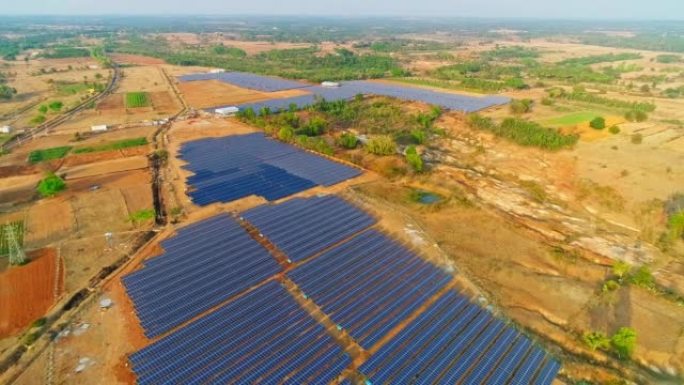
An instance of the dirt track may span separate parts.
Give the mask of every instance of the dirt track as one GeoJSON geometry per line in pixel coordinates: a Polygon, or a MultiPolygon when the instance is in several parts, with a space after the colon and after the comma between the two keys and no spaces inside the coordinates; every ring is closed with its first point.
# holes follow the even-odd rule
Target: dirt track
{"type": "Polygon", "coordinates": [[[0,328],[0,336],[5,337],[17,332],[45,314],[54,302],[56,297],[63,289],[63,267],[59,261],[60,269],[57,273],[57,255],[54,249],[42,249],[30,255],[31,262],[24,266],[10,268],[0,273],[0,328]]]}

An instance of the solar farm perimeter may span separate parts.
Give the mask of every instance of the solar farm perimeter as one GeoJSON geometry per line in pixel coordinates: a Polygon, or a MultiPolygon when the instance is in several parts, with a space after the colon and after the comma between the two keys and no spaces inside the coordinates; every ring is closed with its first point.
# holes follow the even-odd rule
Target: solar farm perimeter
{"type": "Polygon", "coordinates": [[[278,204],[267,204],[239,213],[221,214],[184,227],[162,242],[163,254],[145,261],[144,267],[125,276],[123,281],[150,344],[128,357],[139,384],[352,384],[551,384],[561,364],[511,325],[472,302],[456,288],[454,277],[379,230],[375,217],[334,194],[309,198],[294,198],[278,204]]]}
{"type": "MultiPolygon", "coordinates": [[[[246,89],[269,93],[296,89],[307,93],[303,95],[272,99],[250,103],[237,104],[237,108],[244,109],[251,108],[258,113],[263,107],[267,107],[272,111],[286,110],[292,105],[303,108],[314,103],[318,97],[329,101],[342,100],[348,100],[359,94],[385,96],[392,97],[407,101],[417,101],[438,106],[445,109],[466,112],[474,112],[491,107],[510,103],[510,98],[499,96],[491,96],[477,97],[413,87],[397,84],[391,84],[366,81],[350,81],[340,82],[338,87],[328,87],[316,86],[302,82],[272,77],[239,72],[224,72],[222,73],[207,73],[191,74],[178,77],[179,82],[186,82],[216,80],[246,89]]],[[[223,105],[214,108],[227,107],[223,105]]],[[[213,108],[207,110],[213,112],[213,108]]]]}

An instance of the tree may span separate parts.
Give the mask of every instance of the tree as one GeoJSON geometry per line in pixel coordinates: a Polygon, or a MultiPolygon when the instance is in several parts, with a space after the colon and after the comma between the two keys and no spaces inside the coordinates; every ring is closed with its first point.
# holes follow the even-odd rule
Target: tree
{"type": "Polygon", "coordinates": [[[583,340],[587,346],[589,346],[591,350],[603,349],[607,349],[610,347],[611,341],[606,335],[600,332],[588,332],[583,334],[583,340]]]}
{"type": "Polygon", "coordinates": [[[55,195],[66,188],[66,184],[63,179],[53,173],[48,173],[45,178],[40,181],[38,185],[37,189],[39,193],[42,197],[51,197],[55,195]]]}
{"type": "Polygon", "coordinates": [[[43,114],[47,113],[48,109],[48,106],[44,104],[38,107],[38,111],[42,114],[43,114]]]}
{"type": "Polygon", "coordinates": [[[13,88],[3,84],[0,84],[0,99],[7,100],[8,100],[12,99],[15,94],[17,93],[16,89],[13,88]]]}
{"type": "Polygon", "coordinates": [[[611,344],[617,353],[620,358],[625,359],[631,357],[635,347],[637,337],[636,332],[633,328],[627,327],[621,327],[611,338],[611,344]]]}
{"type": "Polygon", "coordinates": [[[53,111],[57,111],[61,110],[63,106],[63,102],[59,101],[53,101],[47,106],[53,111]]]}
{"type": "Polygon", "coordinates": [[[590,127],[591,127],[598,130],[604,129],[606,125],[605,119],[602,117],[595,117],[590,123],[590,127]]]}

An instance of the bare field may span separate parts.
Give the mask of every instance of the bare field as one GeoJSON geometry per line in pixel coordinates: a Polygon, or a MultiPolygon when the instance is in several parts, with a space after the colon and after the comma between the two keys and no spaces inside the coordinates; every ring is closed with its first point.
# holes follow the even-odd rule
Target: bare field
{"type": "Polygon", "coordinates": [[[104,161],[66,168],[60,169],[60,174],[64,174],[67,181],[75,179],[94,176],[98,175],[116,173],[141,169],[145,169],[149,166],[149,162],[146,156],[135,156],[124,158],[104,161]]]}
{"type": "Polygon", "coordinates": [[[12,335],[23,329],[46,313],[63,290],[63,269],[54,249],[44,249],[29,254],[31,262],[24,266],[10,268],[0,273],[0,306],[3,310],[0,314],[0,338],[12,335]]]}
{"type": "Polygon", "coordinates": [[[167,91],[169,90],[168,83],[161,71],[161,69],[155,66],[137,66],[133,67],[128,67],[123,69],[123,77],[116,91],[122,93],[131,92],[154,92],[167,91]]]}
{"type": "Polygon", "coordinates": [[[164,60],[152,57],[139,55],[125,54],[112,54],[111,56],[114,61],[118,63],[147,66],[150,65],[159,65],[166,64],[164,60]]]}
{"type": "Polygon", "coordinates": [[[66,200],[57,198],[39,201],[28,209],[25,234],[25,242],[29,245],[41,245],[60,240],[68,236],[75,225],[75,219],[71,204],[66,200]]]}
{"type": "Polygon", "coordinates": [[[215,80],[203,81],[179,82],[178,87],[184,98],[189,105],[196,108],[206,108],[254,102],[277,98],[284,98],[305,95],[308,93],[301,90],[290,90],[267,93],[242,88],[215,80]]]}

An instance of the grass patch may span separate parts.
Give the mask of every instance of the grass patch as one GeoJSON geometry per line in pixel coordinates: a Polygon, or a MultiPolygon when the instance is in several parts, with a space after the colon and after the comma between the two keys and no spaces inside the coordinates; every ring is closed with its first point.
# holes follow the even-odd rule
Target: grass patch
{"type": "Polygon", "coordinates": [[[91,88],[91,86],[82,82],[55,82],[54,84],[57,92],[61,95],[74,95],[86,92],[91,88]]]}
{"type": "Polygon", "coordinates": [[[495,135],[506,139],[523,146],[531,146],[553,151],[575,146],[579,138],[578,135],[567,135],[562,133],[555,129],[542,126],[535,122],[516,118],[508,118],[499,123],[488,117],[484,117],[477,114],[474,114],[469,116],[469,122],[470,126],[477,129],[491,132],[495,135]]]}
{"type": "Polygon", "coordinates": [[[544,123],[550,126],[558,127],[571,126],[577,125],[583,123],[589,122],[597,117],[600,117],[602,114],[595,111],[580,111],[573,113],[564,115],[552,118],[544,121],[544,123]]]}
{"type": "Polygon", "coordinates": [[[16,222],[11,222],[0,225],[0,256],[7,256],[9,253],[9,246],[8,241],[5,234],[6,228],[13,228],[16,239],[20,246],[23,245],[24,235],[24,225],[23,221],[14,221],[16,222]]]}
{"type": "Polygon", "coordinates": [[[150,98],[146,92],[130,92],[125,94],[125,102],[126,108],[134,108],[147,107],[151,105],[150,98]]]}
{"type": "Polygon", "coordinates": [[[147,138],[143,137],[138,138],[126,139],[104,144],[95,146],[78,147],[73,150],[73,153],[77,154],[117,150],[133,147],[142,146],[148,144],[147,138]]]}
{"type": "Polygon", "coordinates": [[[143,209],[135,212],[129,215],[128,220],[133,223],[136,227],[144,223],[154,220],[156,213],[154,209],[143,209]]]}
{"type": "Polygon", "coordinates": [[[36,150],[33,151],[29,154],[28,161],[33,164],[51,160],[63,158],[69,153],[72,148],[71,146],[62,146],[60,147],[55,147],[46,149],[36,150]]]}

